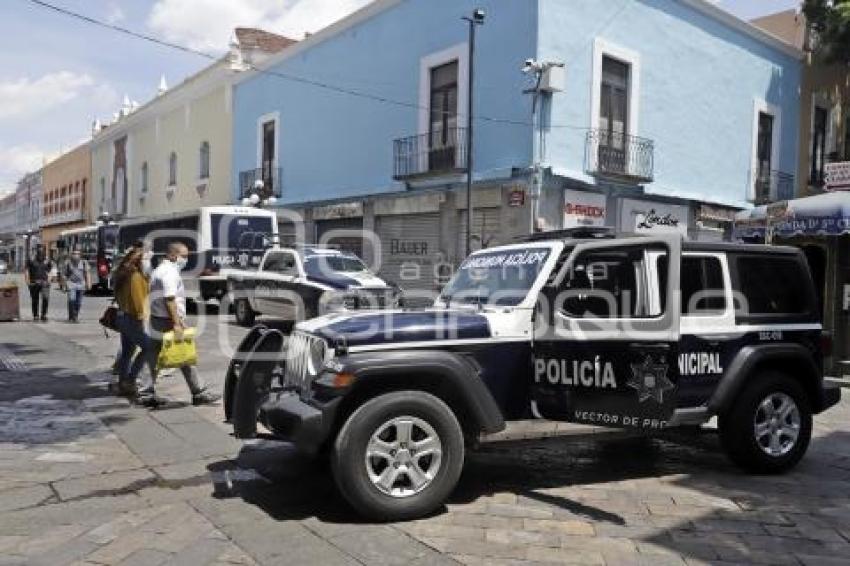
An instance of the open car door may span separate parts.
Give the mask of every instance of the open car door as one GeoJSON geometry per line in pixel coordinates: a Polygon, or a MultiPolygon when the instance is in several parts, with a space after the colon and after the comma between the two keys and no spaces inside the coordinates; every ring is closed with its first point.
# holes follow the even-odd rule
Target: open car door
{"type": "Polygon", "coordinates": [[[541,294],[540,319],[535,330],[531,377],[532,411],[536,417],[596,425],[642,429],[663,429],[675,410],[678,375],[677,354],[679,339],[679,275],[682,241],[679,235],[642,237],[578,243],[569,253],[569,257],[541,294]]]}

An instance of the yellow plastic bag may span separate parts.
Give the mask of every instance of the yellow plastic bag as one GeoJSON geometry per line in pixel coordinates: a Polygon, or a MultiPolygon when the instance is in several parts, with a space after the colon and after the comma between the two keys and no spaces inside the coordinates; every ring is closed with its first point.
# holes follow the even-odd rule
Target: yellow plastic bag
{"type": "Polygon", "coordinates": [[[182,340],[175,340],[175,335],[173,331],[166,332],[162,336],[163,345],[158,358],[157,365],[157,369],[173,368],[177,368],[185,366],[195,366],[197,363],[197,351],[195,339],[195,328],[186,328],[183,332],[182,340]]]}

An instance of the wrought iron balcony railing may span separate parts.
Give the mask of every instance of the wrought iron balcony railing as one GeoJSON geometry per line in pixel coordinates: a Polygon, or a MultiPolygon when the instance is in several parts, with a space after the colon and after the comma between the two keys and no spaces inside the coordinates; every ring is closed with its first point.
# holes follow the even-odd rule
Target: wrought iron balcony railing
{"type": "Polygon", "coordinates": [[[465,128],[450,128],[425,134],[396,139],[393,144],[393,156],[394,160],[393,179],[402,180],[422,176],[465,172],[467,167],[466,144],[466,136],[467,132],[465,128]]]}
{"type": "Polygon", "coordinates": [[[754,196],[753,201],[756,204],[766,204],[774,202],[793,199],[795,195],[795,175],[775,170],[758,170],[751,172],[753,191],[754,196]]]}
{"type": "Polygon", "coordinates": [[[246,170],[239,173],[240,198],[244,198],[248,197],[253,193],[255,183],[259,180],[263,181],[263,192],[259,196],[264,199],[271,197],[281,198],[282,194],[282,185],[281,181],[282,171],[280,167],[266,167],[262,168],[246,170]]]}
{"type": "Polygon", "coordinates": [[[587,132],[585,150],[586,172],[591,175],[602,177],[612,177],[631,182],[644,183],[654,181],[654,142],[648,139],[605,130],[591,130],[587,132]]]}

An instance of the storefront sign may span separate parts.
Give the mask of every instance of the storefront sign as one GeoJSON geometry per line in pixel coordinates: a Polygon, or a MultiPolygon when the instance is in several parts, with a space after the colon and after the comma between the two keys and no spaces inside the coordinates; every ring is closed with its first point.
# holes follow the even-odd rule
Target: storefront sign
{"type": "Polygon", "coordinates": [[[393,239],[390,242],[390,256],[402,255],[423,256],[428,255],[428,241],[393,239]]]}
{"type": "Polygon", "coordinates": [[[563,228],[571,228],[589,226],[604,226],[607,214],[606,201],[606,196],[601,194],[578,191],[568,189],[564,191],[565,196],[563,228]]]}
{"type": "Polygon", "coordinates": [[[324,220],[344,218],[363,217],[363,205],[359,202],[354,203],[343,203],[331,205],[315,207],[313,210],[313,220],[324,220]]]}
{"type": "Polygon", "coordinates": [[[850,190],[850,160],[844,162],[830,163],[825,165],[824,169],[825,177],[825,189],[829,191],[850,190]]]}
{"type": "Polygon", "coordinates": [[[720,222],[733,222],[738,209],[709,204],[701,204],[697,212],[697,220],[720,222]]]}
{"type": "Polygon", "coordinates": [[[623,199],[622,204],[620,223],[622,231],[640,233],[668,233],[675,232],[687,235],[689,210],[687,206],[629,199],[623,199]]]}
{"type": "Polygon", "coordinates": [[[508,199],[508,205],[511,207],[519,207],[524,206],[525,202],[525,190],[521,189],[514,189],[509,192],[508,199]]]}

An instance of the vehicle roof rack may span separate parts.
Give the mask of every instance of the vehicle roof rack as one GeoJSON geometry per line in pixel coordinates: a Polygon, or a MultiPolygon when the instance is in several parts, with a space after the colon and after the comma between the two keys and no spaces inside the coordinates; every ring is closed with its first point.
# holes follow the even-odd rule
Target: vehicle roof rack
{"type": "Polygon", "coordinates": [[[578,227],[547,231],[530,234],[518,237],[517,240],[523,242],[547,240],[560,239],[607,239],[614,238],[616,234],[614,229],[610,227],[594,227],[578,227]]]}

